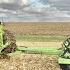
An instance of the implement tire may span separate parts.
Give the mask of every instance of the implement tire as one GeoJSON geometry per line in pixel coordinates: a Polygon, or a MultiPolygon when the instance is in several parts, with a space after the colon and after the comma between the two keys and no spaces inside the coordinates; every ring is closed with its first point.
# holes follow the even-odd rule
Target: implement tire
{"type": "Polygon", "coordinates": [[[70,64],[60,64],[61,69],[64,70],[70,70],[70,64]]]}

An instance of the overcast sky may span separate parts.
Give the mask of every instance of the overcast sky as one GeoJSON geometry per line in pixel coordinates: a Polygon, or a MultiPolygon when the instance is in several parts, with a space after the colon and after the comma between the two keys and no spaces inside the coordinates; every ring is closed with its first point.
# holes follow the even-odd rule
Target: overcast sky
{"type": "Polygon", "coordinates": [[[0,0],[0,20],[3,21],[18,21],[16,22],[20,21],[24,22],[25,21],[29,21],[27,22],[32,21],[33,23],[33,21],[37,22],[35,21],[42,21],[40,22],[45,21],[45,22],[48,21],[70,21],[70,0],[0,0]]]}

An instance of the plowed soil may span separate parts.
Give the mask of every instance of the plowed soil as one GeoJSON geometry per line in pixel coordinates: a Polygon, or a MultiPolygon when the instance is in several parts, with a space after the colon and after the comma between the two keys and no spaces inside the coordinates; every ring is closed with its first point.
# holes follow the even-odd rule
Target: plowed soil
{"type": "Polygon", "coordinates": [[[61,70],[59,64],[58,66],[57,59],[59,59],[55,56],[44,55],[40,55],[36,54],[38,55],[34,54],[22,54],[24,55],[20,55],[17,57],[12,57],[5,59],[0,59],[0,70],[61,70]]]}

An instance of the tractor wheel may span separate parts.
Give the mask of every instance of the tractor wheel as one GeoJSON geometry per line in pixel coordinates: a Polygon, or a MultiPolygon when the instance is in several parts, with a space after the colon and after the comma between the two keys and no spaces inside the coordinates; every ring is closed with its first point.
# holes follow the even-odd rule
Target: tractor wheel
{"type": "Polygon", "coordinates": [[[3,43],[6,44],[8,42],[11,44],[9,45],[1,51],[2,53],[7,54],[15,51],[15,50],[17,46],[16,45],[16,41],[14,36],[13,35],[13,34],[6,30],[4,30],[5,34],[4,32],[3,39],[3,43]]]}
{"type": "Polygon", "coordinates": [[[70,70],[70,64],[60,64],[61,69],[64,70],[70,70]]]}

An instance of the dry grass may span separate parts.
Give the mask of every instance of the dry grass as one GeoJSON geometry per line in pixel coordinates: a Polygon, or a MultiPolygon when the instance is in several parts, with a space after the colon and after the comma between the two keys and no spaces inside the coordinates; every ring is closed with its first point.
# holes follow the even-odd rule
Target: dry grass
{"type": "Polygon", "coordinates": [[[21,23],[16,23],[10,22],[12,23],[7,24],[9,23],[4,24],[7,26],[5,26],[6,28],[7,29],[11,31],[17,35],[18,34],[35,34],[33,35],[37,34],[41,34],[39,35],[44,34],[50,34],[63,35],[70,35],[70,23],[66,22],[68,23],[64,22],[66,23],[62,23],[58,22],[60,23],[54,22],[56,23],[48,22],[43,22],[45,23],[41,22],[36,23],[38,22],[30,22],[32,23],[28,22],[30,23],[25,22],[21,23]]]}
{"type": "Polygon", "coordinates": [[[15,43],[19,46],[23,46],[30,47],[56,47],[60,48],[62,45],[61,46],[62,42],[34,42],[22,41],[18,41],[15,43]]]}

